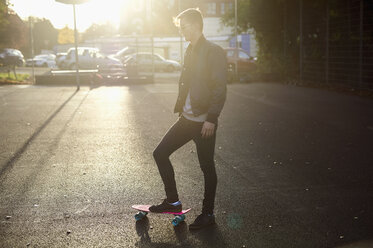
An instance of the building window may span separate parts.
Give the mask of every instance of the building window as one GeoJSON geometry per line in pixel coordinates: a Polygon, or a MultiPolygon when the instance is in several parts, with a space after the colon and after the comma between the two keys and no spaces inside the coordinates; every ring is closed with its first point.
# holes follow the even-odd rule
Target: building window
{"type": "Polygon", "coordinates": [[[225,13],[225,3],[221,3],[220,8],[221,6],[220,11],[221,9],[221,14],[224,15],[225,13]]]}
{"type": "Polygon", "coordinates": [[[211,15],[215,15],[216,13],[216,3],[208,3],[207,8],[207,14],[211,15]]]}

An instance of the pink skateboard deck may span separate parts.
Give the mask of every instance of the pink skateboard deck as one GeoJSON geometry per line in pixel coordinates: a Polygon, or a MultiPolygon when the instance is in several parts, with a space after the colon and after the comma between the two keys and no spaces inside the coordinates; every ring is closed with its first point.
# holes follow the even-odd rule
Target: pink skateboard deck
{"type": "MultiPolygon", "coordinates": [[[[154,213],[149,210],[149,207],[152,205],[134,205],[131,207],[139,211],[146,212],[154,213]]],[[[163,212],[159,214],[166,214],[181,215],[185,214],[191,210],[191,208],[183,210],[180,212],[163,212]]]]}
{"type": "MultiPolygon", "coordinates": [[[[184,221],[186,217],[185,214],[191,210],[190,207],[189,209],[183,210],[180,212],[167,212],[157,213],[160,214],[171,214],[175,216],[171,223],[172,223],[172,225],[176,227],[177,226],[184,221]]],[[[151,213],[153,213],[149,211],[149,207],[152,205],[134,205],[131,207],[139,211],[135,216],[134,215],[136,221],[139,221],[146,217],[146,216],[149,212],[151,213]]]]}

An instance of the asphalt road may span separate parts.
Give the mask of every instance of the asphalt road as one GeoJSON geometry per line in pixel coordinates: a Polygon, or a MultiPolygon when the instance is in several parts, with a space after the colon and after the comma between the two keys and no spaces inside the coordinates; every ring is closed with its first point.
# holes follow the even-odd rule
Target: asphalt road
{"type": "Polygon", "coordinates": [[[164,196],[162,183],[152,156],[152,151],[176,118],[172,112],[177,90],[177,85],[164,83],[151,85],[89,88],[84,86],[77,93],[74,87],[0,86],[0,247],[258,247],[311,247],[373,247],[373,168],[373,103],[371,99],[345,95],[322,90],[275,84],[229,84],[227,101],[219,122],[216,150],[218,189],[216,201],[216,226],[192,233],[186,228],[200,212],[203,193],[203,181],[194,146],[191,142],[170,157],[174,165],[179,193],[184,206],[194,208],[187,215],[186,224],[173,228],[170,216],[152,214],[143,221],[135,222],[133,204],[157,204],[164,196]]]}

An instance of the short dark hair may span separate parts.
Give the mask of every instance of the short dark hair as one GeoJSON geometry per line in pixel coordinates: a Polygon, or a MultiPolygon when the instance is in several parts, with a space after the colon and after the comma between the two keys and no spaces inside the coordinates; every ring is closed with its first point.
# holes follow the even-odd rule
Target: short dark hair
{"type": "Polygon", "coordinates": [[[203,17],[201,11],[200,12],[199,8],[190,8],[188,9],[187,9],[182,12],[175,17],[173,18],[174,22],[174,24],[178,27],[180,27],[180,20],[182,19],[192,24],[198,24],[200,27],[202,32],[203,28],[203,17]]]}

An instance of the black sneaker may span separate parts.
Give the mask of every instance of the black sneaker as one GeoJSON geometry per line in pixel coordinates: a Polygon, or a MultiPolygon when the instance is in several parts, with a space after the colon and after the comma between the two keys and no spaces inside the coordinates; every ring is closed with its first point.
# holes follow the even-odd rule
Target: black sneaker
{"type": "Polygon", "coordinates": [[[149,211],[158,213],[167,212],[181,212],[182,210],[182,204],[180,203],[179,205],[175,206],[167,202],[167,199],[165,199],[161,204],[157,205],[152,205],[149,209],[149,211]]]}
{"type": "Polygon", "coordinates": [[[205,227],[208,226],[215,224],[215,217],[212,213],[211,215],[202,213],[202,214],[197,217],[193,223],[189,225],[189,229],[192,230],[200,229],[205,227]]]}

